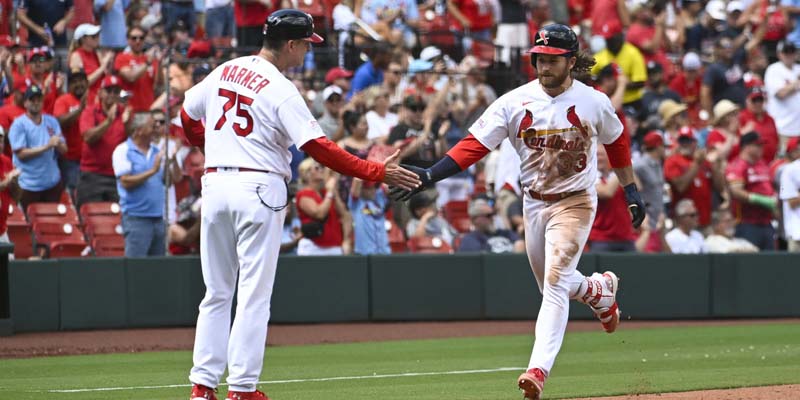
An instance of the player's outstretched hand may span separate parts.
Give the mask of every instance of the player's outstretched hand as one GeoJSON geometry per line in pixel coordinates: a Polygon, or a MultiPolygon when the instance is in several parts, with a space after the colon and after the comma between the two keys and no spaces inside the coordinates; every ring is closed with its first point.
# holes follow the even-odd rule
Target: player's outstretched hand
{"type": "Polygon", "coordinates": [[[389,197],[396,201],[406,201],[416,194],[433,185],[433,182],[431,178],[430,170],[421,168],[414,166],[402,164],[401,166],[415,173],[421,182],[419,186],[411,190],[406,189],[399,187],[390,188],[389,197]]]}
{"type": "Polygon", "coordinates": [[[421,186],[421,181],[418,173],[409,170],[407,166],[402,167],[398,165],[398,161],[400,152],[398,149],[396,152],[384,160],[385,174],[383,182],[384,182],[391,186],[395,186],[405,190],[413,191],[421,186]]]}
{"type": "Polygon", "coordinates": [[[644,220],[645,216],[645,205],[634,183],[624,186],[625,195],[627,204],[632,216],[632,224],[634,228],[639,228],[644,220]]]}

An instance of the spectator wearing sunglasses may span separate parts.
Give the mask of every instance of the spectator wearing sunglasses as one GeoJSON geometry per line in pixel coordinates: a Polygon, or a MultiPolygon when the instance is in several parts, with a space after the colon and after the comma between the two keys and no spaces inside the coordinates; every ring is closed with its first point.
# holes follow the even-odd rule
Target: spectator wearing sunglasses
{"type": "Polygon", "coordinates": [[[55,102],[54,115],[58,120],[67,144],[67,152],[60,157],[59,166],[65,186],[74,200],[74,192],[77,186],[83,141],[79,125],[79,117],[87,105],[88,95],[88,81],[86,73],[81,69],[71,70],[67,77],[68,81],[68,92],[58,97],[55,102]]]}
{"type": "Polygon", "coordinates": [[[387,144],[402,148],[400,156],[404,163],[422,168],[427,168],[431,166],[441,157],[444,146],[441,139],[432,127],[432,115],[423,116],[427,105],[423,98],[418,95],[411,95],[404,98],[400,122],[390,132],[387,144]]]}
{"type": "Polygon", "coordinates": [[[704,236],[696,229],[698,226],[698,212],[692,199],[683,199],[676,204],[674,219],[675,226],[670,232],[666,234],[665,238],[672,252],[676,254],[697,254],[702,253],[704,246],[704,236]]]}
{"type": "Polygon", "coordinates": [[[114,68],[118,73],[121,80],[122,89],[132,94],[129,103],[134,112],[145,112],[149,110],[155,99],[154,88],[160,77],[159,61],[155,54],[157,47],[153,47],[145,53],[144,48],[146,32],[141,27],[132,27],[128,32],[127,40],[128,44],[127,49],[117,55],[114,64],[114,68]]]}
{"type": "MultiPolygon", "coordinates": [[[[743,133],[754,131],[758,133],[763,143],[763,150],[762,159],[768,164],[774,160],[778,152],[779,139],[776,125],[774,120],[766,110],[765,103],[765,93],[763,88],[759,86],[753,86],[749,91],[746,102],[746,107],[739,113],[739,125],[743,133]]],[[[738,148],[736,148],[732,155],[738,154],[738,148]]]]}

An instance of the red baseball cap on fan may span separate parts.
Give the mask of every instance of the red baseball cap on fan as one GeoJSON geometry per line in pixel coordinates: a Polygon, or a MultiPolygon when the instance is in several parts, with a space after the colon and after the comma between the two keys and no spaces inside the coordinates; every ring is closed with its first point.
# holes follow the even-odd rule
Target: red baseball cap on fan
{"type": "Polygon", "coordinates": [[[325,80],[326,84],[330,85],[338,79],[345,78],[345,79],[353,77],[353,72],[340,67],[336,67],[329,70],[325,76],[325,80]]]}
{"type": "Polygon", "coordinates": [[[643,141],[645,148],[649,149],[653,149],[664,144],[664,140],[662,134],[659,132],[654,130],[649,132],[644,136],[643,141]]]}
{"type": "Polygon", "coordinates": [[[619,20],[611,20],[602,25],[600,31],[603,38],[608,39],[614,36],[623,32],[623,28],[619,20]]]}
{"type": "Polygon", "coordinates": [[[680,128],[678,132],[678,139],[687,139],[692,141],[696,141],[696,138],[692,128],[687,126],[683,126],[685,127],[680,128]]]}
{"type": "Polygon", "coordinates": [[[792,138],[788,140],[786,150],[787,153],[792,152],[796,150],[800,147],[800,137],[792,137],[792,138]]]}
{"type": "Polygon", "coordinates": [[[103,89],[111,87],[120,87],[121,85],[119,78],[113,75],[108,75],[102,80],[101,87],[103,89]]]}

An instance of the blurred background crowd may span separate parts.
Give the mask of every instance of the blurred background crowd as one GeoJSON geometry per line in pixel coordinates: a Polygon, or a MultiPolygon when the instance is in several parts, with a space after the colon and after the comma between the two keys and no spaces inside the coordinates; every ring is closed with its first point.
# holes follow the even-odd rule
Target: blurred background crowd
{"type": "MultiPolygon", "coordinates": [[[[554,21],[570,24],[597,61],[589,76],[575,77],[608,95],[632,140],[634,168],[649,216],[639,231],[631,229],[623,192],[599,146],[598,211],[587,250],[689,253],[776,250],[800,251],[800,97],[800,65],[796,64],[800,35],[800,0],[252,0],[0,0],[1,129],[4,158],[0,158],[0,240],[15,242],[17,257],[52,256],[72,242],[78,254],[145,256],[197,252],[204,154],[185,141],[178,116],[184,93],[225,60],[259,51],[265,17],[279,8],[299,8],[314,16],[315,30],[327,40],[310,51],[303,66],[288,72],[328,137],[358,157],[379,160],[399,148],[404,163],[428,168],[458,142],[493,100],[536,76],[526,53],[539,27],[554,21]],[[73,227],[47,225],[70,214],[73,227]]],[[[524,252],[522,200],[525,190],[519,183],[519,158],[507,140],[482,162],[401,204],[391,201],[382,185],[336,175],[293,147],[291,205],[285,224],[282,252],[298,254],[385,254],[399,252],[524,252]]]]}

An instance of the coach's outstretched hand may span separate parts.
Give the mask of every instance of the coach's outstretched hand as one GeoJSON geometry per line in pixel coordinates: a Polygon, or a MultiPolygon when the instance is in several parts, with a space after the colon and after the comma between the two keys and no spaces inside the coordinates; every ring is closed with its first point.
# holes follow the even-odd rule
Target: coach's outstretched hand
{"type": "Polygon", "coordinates": [[[421,182],[417,172],[412,170],[410,171],[406,165],[402,167],[398,165],[398,161],[400,150],[397,150],[395,153],[385,159],[384,162],[385,174],[383,182],[398,189],[412,191],[416,190],[421,186],[421,182]]]}
{"type": "Polygon", "coordinates": [[[634,228],[639,228],[644,220],[646,214],[645,209],[645,205],[634,183],[632,183],[625,186],[624,190],[627,204],[632,216],[632,224],[634,228]]]}

